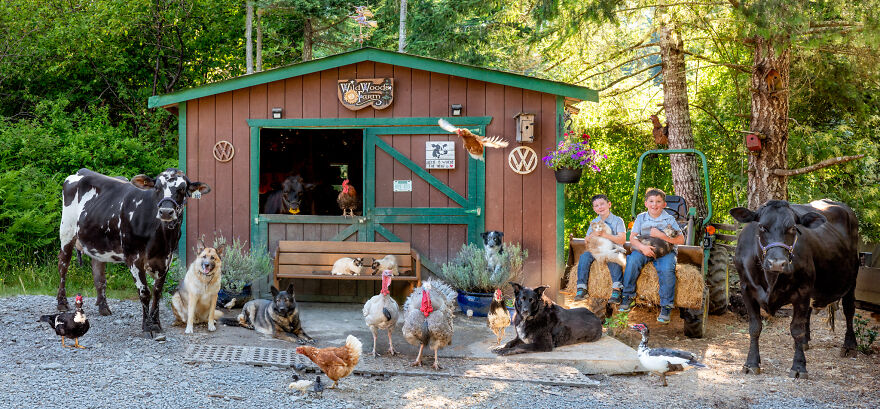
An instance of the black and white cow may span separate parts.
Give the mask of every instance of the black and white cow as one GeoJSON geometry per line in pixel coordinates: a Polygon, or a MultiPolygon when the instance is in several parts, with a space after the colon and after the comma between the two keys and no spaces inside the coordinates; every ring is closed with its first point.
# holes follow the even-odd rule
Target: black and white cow
{"type": "Polygon", "coordinates": [[[794,359],[789,375],[795,378],[807,378],[805,351],[810,339],[810,308],[822,308],[841,299],[846,320],[846,329],[841,356],[849,356],[855,353],[856,343],[853,326],[855,287],[858,271],[858,221],[852,209],[842,203],[825,200],[815,201],[807,205],[791,204],[785,201],[771,200],[754,212],[745,208],[734,208],[729,213],[737,220],[747,224],[739,235],[734,262],[739,274],[743,299],[749,314],[750,347],[744,367],[746,373],[760,373],[760,358],[758,342],[762,327],[761,309],[772,315],[784,305],[793,304],[793,313],[790,329],[794,342],[794,359]]]}
{"type": "Polygon", "coordinates": [[[63,312],[69,309],[65,289],[66,277],[73,250],[78,248],[91,257],[94,284],[97,292],[97,305],[102,316],[111,314],[105,298],[105,263],[123,263],[127,265],[135,281],[143,307],[142,331],[153,333],[161,330],[159,319],[159,301],[173,253],[176,249],[181,235],[181,224],[187,196],[198,197],[211,191],[207,184],[190,181],[181,170],[170,168],[159,174],[155,180],[145,175],[138,175],[128,182],[85,169],[67,177],[63,185],[63,207],[60,228],[61,249],[59,253],[59,266],[60,284],[57,297],[57,308],[63,312]],[[146,281],[147,273],[155,280],[152,297],[146,281]]]}

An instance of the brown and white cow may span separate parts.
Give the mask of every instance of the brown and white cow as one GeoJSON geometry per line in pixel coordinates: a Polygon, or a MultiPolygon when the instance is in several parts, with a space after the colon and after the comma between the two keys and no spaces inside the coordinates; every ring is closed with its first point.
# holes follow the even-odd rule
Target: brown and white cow
{"type": "Polygon", "coordinates": [[[105,298],[105,263],[123,263],[128,266],[136,284],[143,307],[142,330],[151,334],[162,330],[159,320],[159,301],[173,253],[177,247],[181,234],[181,225],[187,197],[199,197],[212,189],[205,183],[190,181],[181,170],[170,168],[159,174],[155,180],[145,175],[138,175],[128,182],[85,169],[67,177],[63,185],[63,207],[60,228],[61,249],[59,253],[59,266],[60,284],[57,296],[57,308],[63,312],[69,309],[65,291],[66,276],[74,248],[78,247],[92,259],[93,280],[97,293],[97,304],[101,315],[111,314],[105,298]],[[152,298],[146,280],[147,273],[154,279],[152,298]]]}
{"type": "Polygon", "coordinates": [[[846,320],[846,330],[841,354],[846,357],[855,353],[856,343],[853,326],[854,306],[854,292],[858,270],[858,222],[852,209],[842,203],[825,200],[815,201],[807,205],[793,204],[779,200],[771,200],[755,211],[740,207],[729,211],[736,220],[747,224],[739,235],[735,257],[735,264],[739,274],[743,299],[749,314],[750,347],[744,367],[746,373],[760,373],[760,358],[758,342],[762,327],[761,309],[772,315],[784,305],[793,304],[793,313],[790,329],[794,342],[794,356],[789,375],[795,378],[807,378],[805,351],[810,339],[810,308],[822,308],[841,299],[846,320]]]}

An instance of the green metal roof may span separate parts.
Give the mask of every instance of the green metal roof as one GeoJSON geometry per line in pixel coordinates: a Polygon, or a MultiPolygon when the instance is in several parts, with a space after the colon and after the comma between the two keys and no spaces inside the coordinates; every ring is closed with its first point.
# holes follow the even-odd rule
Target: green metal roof
{"type": "Polygon", "coordinates": [[[472,66],[430,58],[372,48],[362,48],[357,50],[297,64],[243,76],[163,95],[150,96],[148,103],[149,108],[165,106],[184,101],[267,83],[365,61],[370,61],[439,73],[537,91],[585,101],[598,101],[597,91],[584,87],[522,75],[472,66]]]}

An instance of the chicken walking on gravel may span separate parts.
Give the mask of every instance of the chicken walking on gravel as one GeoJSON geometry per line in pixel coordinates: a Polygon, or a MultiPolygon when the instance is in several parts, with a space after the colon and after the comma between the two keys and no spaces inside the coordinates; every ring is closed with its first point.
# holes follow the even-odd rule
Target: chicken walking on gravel
{"type": "Polygon", "coordinates": [[[75,339],[75,345],[70,347],[85,349],[85,347],[78,344],[78,338],[83,336],[89,329],[90,325],[83,309],[83,300],[81,295],[77,294],[75,300],[75,311],[56,314],[42,315],[37,322],[47,322],[54,330],[57,335],[61,336],[62,346],[68,347],[65,343],[65,337],[75,339]]]}
{"type": "Polygon", "coordinates": [[[385,270],[382,274],[382,288],[379,294],[374,296],[366,302],[363,308],[363,315],[366,323],[373,335],[373,346],[372,355],[376,357],[377,330],[383,330],[387,331],[389,342],[389,353],[392,357],[395,353],[393,348],[392,335],[391,333],[395,326],[399,318],[399,307],[397,303],[390,295],[389,287],[392,279],[392,270],[385,270]]]}

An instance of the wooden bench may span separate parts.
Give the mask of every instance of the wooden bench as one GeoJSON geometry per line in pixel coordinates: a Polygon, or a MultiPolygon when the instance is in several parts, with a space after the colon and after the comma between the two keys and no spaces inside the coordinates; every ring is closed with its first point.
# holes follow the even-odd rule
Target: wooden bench
{"type": "Polygon", "coordinates": [[[408,281],[410,291],[421,284],[421,263],[419,254],[411,248],[410,243],[404,242],[363,242],[341,241],[279,241],[274,260],[274,285],[278,288],[280,279],[308,279],[331,280],[381,280],[381,274],[372,275],[371,263],[390,254],[395,256],[398,263],[400,275],[393,278],[392,282],[408,281]],[[342,257],[364,257],[364,265],[360,275],[331,275],[330,272],[334,263],[342,257]]]}

